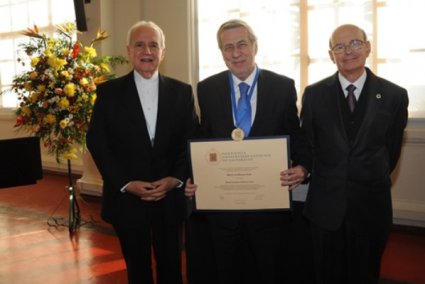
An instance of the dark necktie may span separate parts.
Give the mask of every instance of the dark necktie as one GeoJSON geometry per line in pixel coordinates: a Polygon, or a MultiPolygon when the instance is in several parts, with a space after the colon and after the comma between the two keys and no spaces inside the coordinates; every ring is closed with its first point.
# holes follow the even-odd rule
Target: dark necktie
{"type": "Polygon", "coordinates": [[[351,112],[353,112],[355,107],[356,102],[356,98],[354,94],[354,90],[357,88],[353,85],[351,84],[345,89],[348,91],[347,100],[349,107],[351,112]]]}
{"type": "Polygon", "coordinates": [[[251,125],[251,106],[248,94],[249,85],[243,82],[242,81],[239,85],[240,93],[240,97],[238,101],[237,108],[237,113],[236,122],[237,126],[243,130],[245,135],[245,137],[247,137],[250,131],[251,125]]]}

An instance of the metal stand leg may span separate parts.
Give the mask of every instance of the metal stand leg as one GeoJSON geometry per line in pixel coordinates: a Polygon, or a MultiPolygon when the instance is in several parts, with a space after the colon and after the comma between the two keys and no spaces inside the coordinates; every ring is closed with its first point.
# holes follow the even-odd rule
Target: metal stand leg
{"type": "Polygon", "coordinates": [[[75,194],[72,177],[71,161],[67,159],[68,167],[69,187],[68,185],[69,193],[69,225],[69,231],[70,235],[73,235],[80,226],[81,222],[80,209],[75,194]]]}

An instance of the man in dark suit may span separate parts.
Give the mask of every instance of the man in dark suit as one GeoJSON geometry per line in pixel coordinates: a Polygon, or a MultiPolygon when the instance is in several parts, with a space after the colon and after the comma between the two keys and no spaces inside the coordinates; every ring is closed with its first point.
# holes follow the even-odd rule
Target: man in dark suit
{"type": "Polygon", "coordinates": [[[103,178],[102,218],[112,224],[120,241],[122,251],[127,267],[129,283],[154,283],[152,272],[151,247],[153,247],[156,262],[157,284],[181,284],[181,226],[186,214],[182,181],[187,178],[186,143],[197,123],[191,86],[158,73],[158,68],[164,56],[165,42],[163,31],[155,23],[142,21],[129,28],[127,44],[128,56],[135,70],[120,78],[109,81],[99,86],[97,92],[97,99],[87,137],[87,145],[103,178]]]}
{"type": "MultiPolygon", "coordinates": [[[[302,137],[296,105],[297,97],[293,79],[256,67],[255,56],[257,52],[257,39],[250,26],[239,20],[231,20],[221,25],[217,34],[218,43],[224,60],[229,70],[212,76],[199,83],[197,88],[201,117],[201,131],[204,138],[230,138],[232,132],[236,129],[243,131],[245,137],[290,135],[291,158],[293,167],[281,173],[280,179],[283,186],[294,188],[306,178],[307,170],[301,165],[308,164],[309,156],[307,142],[302,137]],[[236,117],[236,103],[242,95],[239,86],[243,82],[249,85],[248,94],[251,105],[250,118],[248,130],[236,117]]],[[[226,212],[206,214],[207,225],[212,241],[218,280],[214,283],[222,284],[249,283],[282,283],[286,269],[285,260],[288,256],[284,247],[289,234],[290,212],[226,212]],[[247,271],[245,263],[248,259],[251,265],[247,271]]],[[[186,195],[192,197],[197,189],[196,184],[189,183],[186,188],[186,195]]],[[[192,256],[188,251],[188,262],[192,256]]],[[[197,253],[203,249],[198,247],[197,253]]]]}
{"type": "Polygon", "coordinates": [[[305,214],[311,220],[315,253],[317,284],[348,283],[378,283],[381,259],[392,224],[391,183],[390,175],[397,163],[400,154],[404,131],[408,116],[408,96],[406,90],[373,74],[365,65],[366,60],[370,53],[371,47],[364,31],[355,25],[342,25],[335,30],[330,39],[330,57],[337,66],[337,73],[305,89],[301,117],[302,127],[309,139],[313,154],[313,163],[309,191],[305,207],[305,214]],[[353,89],[350,85],[354,85],[354,109],[350,109],[349,97],[353,95],[348,91],[353,89]]]}

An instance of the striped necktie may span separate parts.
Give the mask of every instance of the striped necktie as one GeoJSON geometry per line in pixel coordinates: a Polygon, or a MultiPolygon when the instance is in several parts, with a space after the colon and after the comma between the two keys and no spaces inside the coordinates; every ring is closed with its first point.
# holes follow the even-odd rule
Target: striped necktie
{"type": "Polygon", "coordinates": [[[345,89],[348,91],[347,100],[351,113],[352,112],[354,111],[356,103],[356,98],[354,94],[354,90],[357,88],[353,85],[351,84],[345,89]]]}

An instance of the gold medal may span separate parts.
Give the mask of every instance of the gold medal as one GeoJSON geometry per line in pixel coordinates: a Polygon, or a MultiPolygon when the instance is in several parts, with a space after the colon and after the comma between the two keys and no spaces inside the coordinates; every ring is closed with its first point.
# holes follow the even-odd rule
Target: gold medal
{"type": "Polygon", "coordinates": [[[244,131],[240,128],[235,128],[232,132],[231,134],[231,138],[235,141],[239,141],[243,140],[245,136],[244,131]]]}

